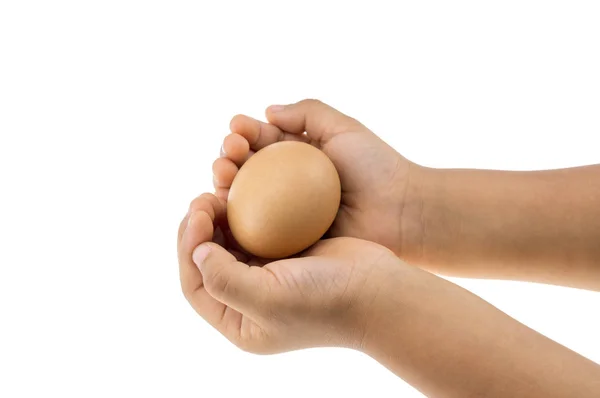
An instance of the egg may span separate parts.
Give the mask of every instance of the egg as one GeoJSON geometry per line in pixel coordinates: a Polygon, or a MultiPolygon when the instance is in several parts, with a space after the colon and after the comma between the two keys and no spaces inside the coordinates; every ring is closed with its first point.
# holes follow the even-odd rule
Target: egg
{"type": "Polygon", "coordinates": [[[243,249],[256,256],[269,259],[285,258],[298,253],[313,245],[325,234],[332,224],[337,214],[341,198],[341,186],[339,176],[333,163],[322,151],[307,143],[291,141],[283,141],[268,146],[260,150],[247,160],[235,177],[230,189],[227,205],[227,218],[232,235],[243,249]]]}

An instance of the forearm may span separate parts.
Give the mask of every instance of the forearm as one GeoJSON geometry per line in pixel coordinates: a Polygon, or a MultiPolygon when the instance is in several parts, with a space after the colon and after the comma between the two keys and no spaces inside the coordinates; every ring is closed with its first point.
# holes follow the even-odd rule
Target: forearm
{"type": "Polygon", "coordinates": [[[413,214],[412,219],[403,220],[405,230],[418,231],[412,234],[412,241],[404,242],[403,250],[407,260],[435,272],[458,276],[524,280],[565,285],[598,290],[600,286],[600,165],[567,169],[529,172],[473,170],[441,170],[418,168],[407,193],[406,214],[413,214]]]}
{"type": "Polygon", "coordinates": [[[525,397],[529,398],[574,397],[600,397],[600,366],[557,344],[516,321],[479,298],[459,287],[419,269],[400,265],[398,273],[393,277],[387,278],[371,308],[371,317],[361,349],[429,397],[525,397]]]}

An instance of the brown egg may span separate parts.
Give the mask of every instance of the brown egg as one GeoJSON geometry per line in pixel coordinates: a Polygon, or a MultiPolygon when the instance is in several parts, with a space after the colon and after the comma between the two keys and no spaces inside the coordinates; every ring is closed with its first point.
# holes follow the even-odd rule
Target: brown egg
{"type": "Polygon", "coordinates": [[[288,141],[276,143],[266,147],[255,154],[241,167],[232,184],[228,199],[227,210],[229,226],[234,237],[245,250],[259,257],[273,259],[287,257],[302,251],[317,242],[329,228],[335,219],[340,204],[341,192],[340,180],[334,165],[326,155],[315,147],[305,143],[288,141]]]}

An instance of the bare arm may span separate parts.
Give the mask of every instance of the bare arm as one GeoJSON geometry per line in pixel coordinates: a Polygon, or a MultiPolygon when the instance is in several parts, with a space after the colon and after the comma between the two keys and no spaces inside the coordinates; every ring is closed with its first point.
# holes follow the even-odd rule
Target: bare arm
{"type": "Polygon", "coordinates": [[[429,397],[487,397],[522,397],[533,398],[576,397],[583,398],[600,397],[600,366],[530,329],[464,289],[416,268],[400,266],[394,275],[386,278],[373,305],[361,349],[429,397]]]}
{"type": "MultiPolygon", "coordinates": [[[[383,246],[355,238],[338,238],[323,240],[299,257],[272,262],[261,267],[240,262],[225,239],[214,232],[218,228],[226,228],[226,203],[213,195],[205,194],[193,201],[178,233],[178,253],[181,284],[185,296],[198,313],[231,341],[247,351],[264,354],[324,346],[340,346],[357,349],[371,356],[430,397],[491,398],[507,397],[548,398],[600,398],[600,366],[531,330],[464,289],[404,262],[383,246]]],[[[249,257],[249,262],[258,263],[259,259],[249,257]]]]}
{"type": "Polygon", "coordinates": [[[331,159],[339,173],[343,191],[340,210],[329,235],[333,237],[354,237],[371,241],[385,246],[410,263],[438,273],[470,277],[513,279],[558,284],[600,290],[600,165],[560,170],[525,172],[432,169],[415,165],[380,139],[364,125],[319,101],[305,100],[298,103],[268,108],[266,113],[269,124],[241,115],[231,120],[232,134],[223,141],[223,157],[216,160],[214,166],[216,193],[225,200],[238,168],[252,153],[281,140],[307,141],[318,147],[331,159]]]}
{"type": "Polygon", "coordinates": [[[458,276],[522,280],[600,290],[600,165],[556,170],[523,172],[474,170],[441,170],[415,167],[407,195],[402,225],[407,241],[403,242],[401,256],[410,262],[437,273],[458,276]]]}

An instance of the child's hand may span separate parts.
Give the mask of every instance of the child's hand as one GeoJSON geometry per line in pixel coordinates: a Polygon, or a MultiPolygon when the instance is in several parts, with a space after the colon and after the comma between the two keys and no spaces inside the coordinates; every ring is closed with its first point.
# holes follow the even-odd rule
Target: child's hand
{"type": "Polygon", "coordinates": [[[179,231],[178,250],[181,284],[185,296],[198,313],[237,346],[249,352],[266,354],[320,346],[342,346],[357,349],[372,357],[428,396],[551,397],[600,397],[600,369],[598,365],[526,327],[467,291],[429,273],[403,263],[390,251],[376,244],[352,238],[338,238],[321,241],[297,258],[275,261],[268,264],[237,250],[227,228],[225,202],[209,193],[193,201],[179,231]]]}
{"type": "Polygon", "coordinates": [[[408,214],[420,211],[419,200],[412,200],[410,184],[418,179],[414,175],[421,168],[403,157],[359,122],[316,100],[306,100],[280,108],[273,106],[267,109],[267,118],[271,124],[264,123],[246,116],[239,115],[233,118],[230,125],[232,134],[226,137],[223,144],[221,156],[213,164],[214,182],[217,196],[225,200],[233,180],[239,168],[255,151],[281,140],[291,140],[309,142],[322,150],[333,161],[341,178],[342,190],[342,200],[339,213],[330,231],[332,237],[356,237],[384,245],[403,257],[409,253],[401,252],[402,242],[419,242],[420,225],[415,225],[414,220],[420,220],[418,214],[408,214]]]}
{"type": "Polygon", "coordinates": [[[246,351],[265,354],[319,346],[332,346],[359,347],[362,343],[365,324],[371,319],[369,310],[392,268],[387,265],[400,263],[392,252],[376,244],[352,238],[340,238],[321,241],[297,258],[282,260],[268,263],[243,253],[231,239],[226,222],[226,203],[212,194],[204,194],[192,202],[188,214],[181,223],[178,240],[178,253],[182,289],[187,299],[199,314],[233,343],[246,351]]]}

